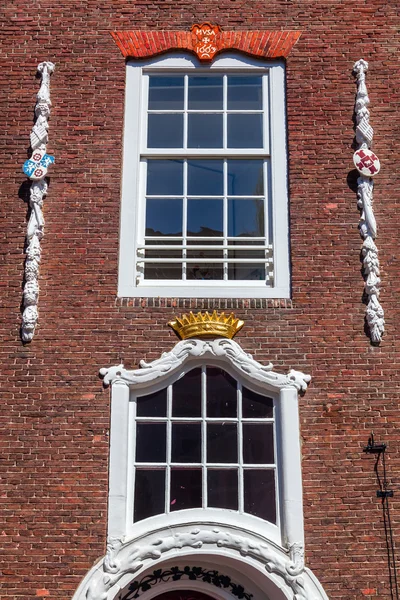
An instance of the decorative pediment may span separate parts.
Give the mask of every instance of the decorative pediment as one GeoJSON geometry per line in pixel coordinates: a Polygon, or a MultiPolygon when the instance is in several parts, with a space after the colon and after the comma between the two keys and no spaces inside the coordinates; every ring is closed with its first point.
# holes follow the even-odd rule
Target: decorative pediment
{"type": "Polygon", "coordinates": [[[188,362],[198,359],[205,359],[218,360],[225,363],[242,378],[265,385],[271,389],[278,391],[283,388],[294,388],[299,391],[305,391],[311,379],[310,375],[291,369],[288,374],[280,374],[274,371],[271,363],[263,365],[255,360],[251,355],[246,353],[237,342],[229,339],[219,338],[213,340],[201,339],[188,339],[178,342],[170,352],[163,353],[161,357],[149,363],[140,361],[140,369],[134,370],[126,370],[122,364],[100,370],[100,374],[104,379],[105,386],[120,381],[130,386],[146,387],[152,385],[157,380],[166,379],[188,362]]]}
{"type": "Polygon", "coordinates": [[[291,30],[272,31],[266,30],[223,31],[220,26],[206,22],[193,25],[190,31],[176,30],[139,30],[112,32],[111,35],[125,58],[148,58],[171,50],[188,51],[192,52],[203,62],[210,62],[216,54],[226,51],[236,50],[249,55],[272,59],[287,57],[301,35],[301,31],[291,30]]]}

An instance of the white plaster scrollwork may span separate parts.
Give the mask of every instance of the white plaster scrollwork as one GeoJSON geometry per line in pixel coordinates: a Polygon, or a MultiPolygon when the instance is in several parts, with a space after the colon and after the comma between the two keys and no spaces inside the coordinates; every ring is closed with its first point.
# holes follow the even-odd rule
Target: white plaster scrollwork
{"type": "MultiPolygon", "coordinates": [[[[31,212],[27,228],[27,245],[25,267],[25,281],[23,293],[23,301],[24,307],[21,331],[23,342],[30,342],[33,338],[38,318],[38,304],[39,288],[38,279],[41,251],[40,241],[44,235],[43,200],[47,193],[47,182],[45,178],[47,167],[54,159],[46,154],[46,145],[48,141],[48,121],[51,106],[50,95],[50,77],[54,69],[54,64],[50,62],[39,63],[37,70],[41,75],[41,84],[37,96],[35,111],[36,120],[30,135],[31,146],[33,153],[39,150],[43,176],[37,174],[28,175],[32,180],[30,191],[29,205],[31,212]]],[[[27,162],[33,164],[33,160],[27,162]]]]}
{"type": "MultiPolygon", "coordinates": [[[[372,342],[376,343],[380,342],[385,329],[384,312],[379,300],[381,282],[379,265],[378,250],[374,241],[377,234],[376,220],[373,211],[373,189],[374,183],[372,178],[360,173],[357,182],[357,187],[358,206],[361,211],[359,227],[363,242],[362,248],[363,266],[365,278],[365,292],[368,297],[366,316],[372,342]]],[[[355,105],[356,131],[356,139],[359,150],[368,150],[372,143],[373,137],[373,130],[369,122],[370,113],[368,109],[369,101],[365,80],[368,67],[368,63],[361,59],[355,63],[353,70],[357,80],[357,91],[355,105]]]]}
{"type": "Polygon", "coordinates": [[[292,591],[294,600],[307,600],[307,596],[303,576],[304,567],[302,545],[295,544],[295,551],[291,549],[287,552],[257,538],[235,534],[221,528],[204,529],[196,528],[189,531],[180,531],[161,537],[157,537],[143,543],[130,542],[123,544],[121,540],[111,540],[107,547],[107,553],[101,568],[97,571],[96,576],[90,581],[85,593],[86,600],[107,600],[109,590],[119,582],[124,575],[137,573],[148,561],[160,559],[164,554],[183,549],[193,550],[204,549],[208,547],[221,548],[232,550],[244,557],[250,557],[263,564],[267,572],[274,573],[283,579],[285,583],[292,591]]]}
{"type": "Polygon", "coordinates": [[[253,359],[251,355],[244,352],[242,348],[233,340],[222,338],[212,340],[190,339],[179,341],[170,352],[163,353],[161,357],[150,363],[140,362],[141,369],[133,370],[126,370],[122,364],[108,368],[101,368],[100,373],[104,379],[104,384],[108,385],[118,380],[122,380],[129,385],[142,384],[146,382],[151,382],[160,377],[169,375],[180,368],[187,359],[191,358],[208,357],[226,359],[237,372],[252,379],[271,386],[277,389],[286,388],[294,388],[299,391],[305,391],[312,377],[299,371],[292,370],[286,375],[275,372],[271,363],[263,365],[253,359]]]}

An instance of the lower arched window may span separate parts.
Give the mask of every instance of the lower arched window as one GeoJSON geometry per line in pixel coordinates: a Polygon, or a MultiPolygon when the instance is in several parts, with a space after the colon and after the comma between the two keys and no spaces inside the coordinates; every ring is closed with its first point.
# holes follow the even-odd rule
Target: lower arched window
{"type": "Polygon", "coordinates": [[[277,520],[277,486],[274,405],[273,398],[255,392],[219,367],[203,364],[191,369],[170,385],[152,394],[134,396],[131,406],[131,440],[133,456],[133,518],[134,522],[159,514],[194,508],[209,508],[224,509],[250,514],[275,524],[277,520]]]}

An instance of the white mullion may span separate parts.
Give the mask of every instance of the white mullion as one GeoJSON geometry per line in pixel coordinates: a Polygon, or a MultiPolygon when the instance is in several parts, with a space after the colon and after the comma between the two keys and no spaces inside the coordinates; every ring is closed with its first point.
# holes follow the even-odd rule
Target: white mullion
{"type": "Polygon", "coordinates": [[[223,77],[223,148],[226,149],[227,147],[227,94],[228,84],[227,77],[226,73],[223,77]]]}
{"type": "Polygon", "coordinates": [[[206,376],[206,366],[202,365],[201,384],[202,412],[202,433],[201,437],[202,445],[202,508],[207,508],[208,500],[207,475],[207,428],[206,413],[207,399],[206,376]]]}
{"type": "Polygon", "coordinates": [[[268,179],[269,175],[268,162],[264,159],[263,166],[264,195],[264,229],[265,238],[264,245],[264,255],[266,259],[265,268],[265,279],[268,280],[269,279],[268,270],[271,264],[266,260],[269,259],[269,246],[270,242],[269,227],[269,212],[270,208],[269,187],[269,183],[268,179]]]}
{"type": "MultiPolygon", "coordinates": [[[[228,162],[225,157],[223,165],[224,188],[223,209],[223,244],[225,247],[228,243],[227,239],[228,237],[228,162]]],[[[224,281],[228,281],[228,263],[224,261],[223,266],[223,275],[224,281]]],[[[224,248],[223,253],[223,258],[226,259],[229,257],[228,250],[224,248]]]]}
{"type": "Polygon", "coordinates": [[[186,248],[187,244],[187,181],[188,167],[187,160],[184,160],[183,167],[183,210],[182,239],[183,246],[182,251],[182,280],[186,282],[187,272],[187,264],[184,259],[187,257],[187,252],[186,248]]]}
{"type": "Polygon", "coordinates": [[[165,483],[165,512],[168,514],[170,511],[170,497],[171,475],[171,459],[172,437],[172,423],[171,419],[172,413],[172,390],[173,388],[171,384],[167,389],[167,433],[166,438],[167,442],[166,455],[165,483]]]}
{"type": "Polygon", "coordinates": [[[239,513],[244,513],[244,483],[243,460],[243,445],[242,422],[242,386],[240,382],[238,382],[237,387],[237,401],[238,431],[238,461],[239,465],[238,472],[238,509],[239,513]]]}
{"type": "Polygon", "coordinates": [[[262,76],[262,97],[263,119],[263,147],[266,152],[270,153],[270,118],[269,109],[270,111],[269,102],[269,87],[270,83],[269,72],[268,72],[262,76]]]}
{"type": "Polygon", "coordinates": [[[184,120],[183,127],[183,137],[184,135],[183,144],[183,149],[187,149],[188,127],[188,76],[189,75],[185,74],[184,79],[184,111],[183,116],[184,120]]]}
{"type": "Polygon", "coordinates": [[[128,437],[128,464],[130,464],[130,457],[132,460],[133,469],[128,469],[127,478],[127,505],[128,509],[126,512],[127,527],[129,528],[134,520],[134,513],[135,505],[134,507],[136,472],[136,424],[135,420],[136,414],[137,397],[134,402],[129,403],[128,415],[129,423],[128,430],[130,434],[128,437]],[[135,431],[135,435],[131,434],[135,431]]]}

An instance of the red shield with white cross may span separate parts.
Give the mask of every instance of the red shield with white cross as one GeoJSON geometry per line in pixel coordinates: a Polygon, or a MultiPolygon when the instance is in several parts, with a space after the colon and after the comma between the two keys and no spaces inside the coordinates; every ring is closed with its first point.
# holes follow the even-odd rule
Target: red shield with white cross
{"type": "Polygon", "coordinates": [[[377,156],[369,149],[365,148],[366,149],[360,149],[355,152],[353,156],[353,160],[356,168],[361,175],[368,177],[373,177],[379,173],[380,169],[380,162],[377,156]]]}

